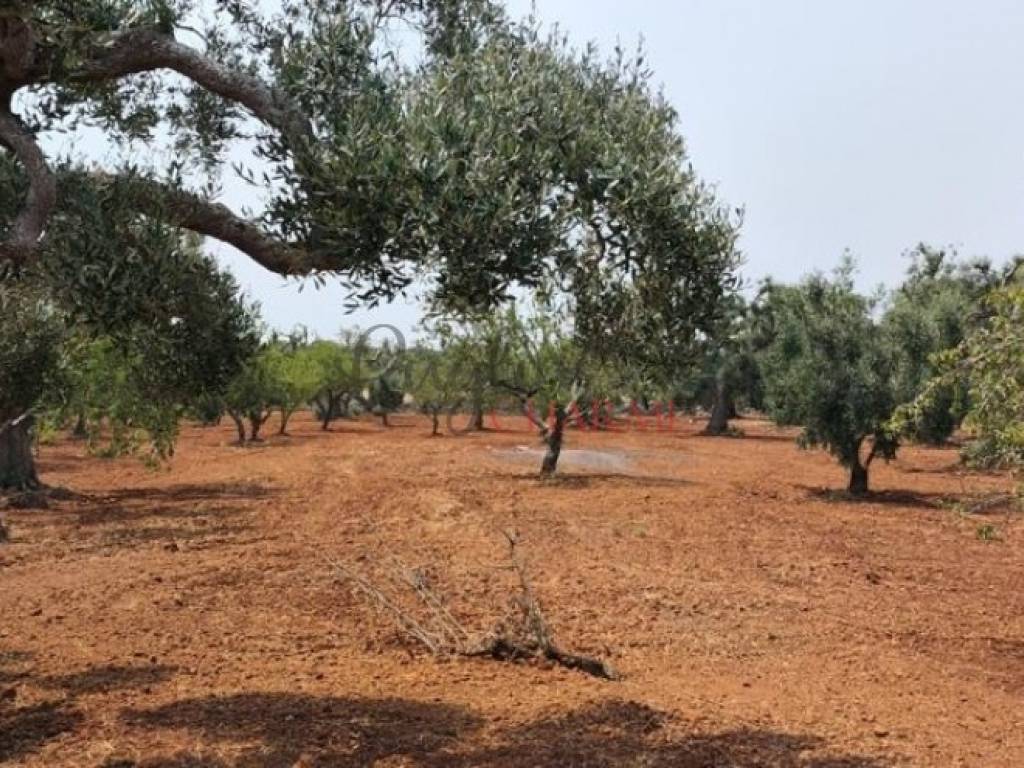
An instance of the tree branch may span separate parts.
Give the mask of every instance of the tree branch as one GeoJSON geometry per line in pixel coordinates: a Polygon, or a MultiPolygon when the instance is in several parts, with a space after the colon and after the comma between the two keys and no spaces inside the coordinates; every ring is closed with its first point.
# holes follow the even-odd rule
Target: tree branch
{"type": "Polygon", "coordinates": [[[56,204],[57,190],[56,180],[35,137],[23,127],[10,108],[10,96],[0,107],[0,144],[13,153],[24,167],[29,183],[29,188],[24,206],[14,221],[5,239],[0,242],[0,262],[10,262],[17,266],[26,263],[34,253],[42,236],[47,221],[56,204]]]}
{"type": "MultiPolygon", "coordinates": [[[[131,200],[139,212],[163,219],[176,226],[220,241],[233,246],[270,271],[283,275],[302,275],[317,271],[329,271],[338,267],[325,256],[286,242],[267,233],[255,223],[240,217],[223,204],[208,200],[190,192],[172,187],[150,179],[136,178],[125,181],[132,187],[131,200]]],[[[117,183],[122,180],[115,176],[108,176],[108,182],[117,183]]]]}
{"type": "MultiPolygon", "coordinates": [[[[108,81],[135,74],[163,69],[174,71],[217,95],[246,107],[259,120],[282,133],[293,150],[313,142],[313,132],[309,120],[294,104],[286,93],[268,84],[258,77],[243,71],[233,69],[176,40],[170,35],[151,29],[136,29],[110,36],[99,37],[84,61],[62,80],[81,84],[108,81]]],[[[50,76],[38,73],[41,82],[46,82],[50,76]]]]}
{"type": "MultiPolygon", "coordinates": [[[[283,91],[248,73],[232,69],[154,29],[138,29],[112,35],[98,35],[76,70],[61,73],[59,81],[81,84],[107,81],[144,72],[169,68],[219,96],[246,107],[260,121],[279,132],[292,151],[313,145],[314,137],[310,122],[283,91]]],[[[24,206],[0,247],[0,262],[26,263],[34,256],[57,199],[57,183],[35,138],[23,128],[9,107],[13,93],[23,86],[56,82],[51,56],[39,50],[29,25],[20,18],[4,18],[0,31],[0,144],[12,151],[23,166],[29,181],[29,192],[24,206]],[[21,43],[15,58],[13,48],[15,42],[21,43]]],[[[231,244],[271,271],[286,275],[330,268],[324,259],[267,235],[260,227],[235,215],[227,207],[150,181],[138,180],[138,210],[149,214],[165,216],[178,226],[231,244]]]]}
{"type": "Polygon", "coordinates": [[[537,393],[537,390],[529,390],[503,380],[498,380],[493,382],[495,386],[507,391],[520,400],[524,413],[527,418],[540,432],[542,438],[546,438],[550,430],[546,422],[535,413],[529,400],[537,393]]]}

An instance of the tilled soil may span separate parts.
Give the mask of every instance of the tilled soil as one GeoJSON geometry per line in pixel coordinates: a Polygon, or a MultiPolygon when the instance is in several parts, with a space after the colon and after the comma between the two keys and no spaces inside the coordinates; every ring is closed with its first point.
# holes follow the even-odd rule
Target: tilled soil
{"type": "Polygon", "coordinates": [[[757,766],[837,768],[888,766],[1024,766],[1024,517],[1002,507],[969,515],[970,501],[1013,486],[1007,476],[962,472],[954,449],[906,448],[896,462],[873,469],[874,494],[862,501],[844,497],[845,473],[824,453],[798,451],[789,432],[744,420],[742,438],[702,438],[699,424],[677,423],[672,432],[568,433],[567,446],[589,459],[546,482],[514,454],[537,446],[525,422],[506,418],[500,431],[431,439],[427,422],[405,414],[387,431],[372,422],[342,423],[326,434],[310,419],[295,419],[289,436],[244,449],[231,445],[233,428],[185,429],[174,463],[161,469],[88,457],[77,442],[44,447],[39,468],[46,481],[74,492],[43,510],[6,510],[12,541],[0,545],[0,761],[15,765],[192,768],[318,766],[757,766]],[[508,565],[506,532],[518,536],[537,596],[562,648],[608,660],[624,677],[611,683],[548,663],[431,657],[338,577],[335,562],[362,574],[398,560],[444,595],[453,615],[471,634],[488,632],[507,612],[518,581],[508,565]],[[626,463],[589,461],[600,455],[627,457],[626,463]]]}

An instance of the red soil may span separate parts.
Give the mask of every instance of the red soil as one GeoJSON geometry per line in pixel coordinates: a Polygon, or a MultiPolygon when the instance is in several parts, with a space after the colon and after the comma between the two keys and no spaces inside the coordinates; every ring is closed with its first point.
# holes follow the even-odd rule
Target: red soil
{"type": "Polygon", "coordinates": [[[173,464],[153,472],[133,460],[102,461],[69,442],[42,450],[43,479],[81,494],[43,511],[4,511],[14,538],[0,548],[0,763],[39,766],[545,766],[1022,766],[1024,757],[1024,520],[1005,511],[967,516],[950,502],[1011,486],[1004,476],[960,473],[954,450],[909,449],[872,473],[877,495],[855,502],[827,492],[845,485],[844,473],[827,455],[798,451],[789,434],[744,421],[745,438],[704,438],[689,423],[673,433],[568,434],[568,448],[639,451],[630,473],[570,471],[547,483],[497,450],[537,444],[523,421],[507,431],[431,439],[426,421],[402,415],[388,432],[367,421],[322,434],[310,420],[296,419],[291,435],[248,450],[231,446],[232,429],[186,429],[173,464]],[[538,595],[561,646],[611,660],[626,679],[611,683],[559,668],[481,660],[436,660],[403,641],[392,626],[336,579],[328,558],[359,567],[373,557],[395,556],[430,575],[466,627],[485,632],[505,611],[515,578],[506,566],[504,529],[519,531],[538,595]],[[983,525],[993,525],[997,541],[981,540],[983,525]]]}

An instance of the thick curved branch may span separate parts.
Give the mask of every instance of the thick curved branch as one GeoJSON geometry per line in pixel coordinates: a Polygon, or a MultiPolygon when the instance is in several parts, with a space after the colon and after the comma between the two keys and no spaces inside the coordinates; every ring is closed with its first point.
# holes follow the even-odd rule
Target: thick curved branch
{"type": "MultiPolygon", "coordinates": [[[[337,264],[331,264],[328,258],[284,241],[269,234],[257,224],[239,216],[224,205],[152,180],[139,178],[127,181],[131,186],[132,193],[130,197],[139,212],[159,218],[181,228],[230,244],[270,271],[283,275],[305,275],[312,272],[337,270],[337,264]]],[[[121,181],[115,177],[109,177],[111,182],[121,181]]]]}
{"type": "Polygon", "coordinates": [[[225,99],[246,107],[261,121],[282,133],[294,150],[299,144],[312,142],[313,134],[309,121],[284,92],[271,86],[258,77],[229,67],[176,40],[171,36],[149,28],[121,33],[98,41],[84,61],[66,77],[69,82],[86,83],[108,81],[135,74],[163,69],[172,70],[225,99]]]}
{"type": "Polygon", "coordinates": [[[0,242],[0,263],[9,262],[18,265],[26,263],[35,252],[56,202],[57,188],[56,180],[35,137],[25,129],[11,111],[9,100],[0,106],[0,144],[13,153],[23,166],[29,182],[29,188],[25,203],[4,240],[0,242]]]}
{"type": "MultiPolygon", "coordinates": [[[[60,82],[84,84],[108,81],[135,74],[163,69],[174,71],[223,98],[247,108],[260,121],[279,132],[294,152],[313,145],[314,137],[310,122],[285,93],[251,74],[231,68],[155,29],[138,29],[112,35],[100,35],[74,70],[60,73],[60,82]]],[[[6,101],[0,111],[0,142],[15,154],[24,167],[30,182],[29,195],[5,242],[0,243],[0,262],[25,263],[33,256],[56,202],[56,182],[34,137],[25,131],[9,108],[10,97],[18,88],[55,81],[52,58],[36,48],[35,37],[26,23],[16,18],[0,30],[4,56],[0,63],[0,96],[6,101]],[[9,62],[8,41],[24,39],[24,52],[9,62]]],[[[270,236],[257,225],[239,217],[224,206],[152,181],[133,180],[138,194],[133,198],[142,213],[162,216],[174,224],[235,246],[266,268],[279,274],[290,275],[330,269],[326,260],[270,236]]]]}

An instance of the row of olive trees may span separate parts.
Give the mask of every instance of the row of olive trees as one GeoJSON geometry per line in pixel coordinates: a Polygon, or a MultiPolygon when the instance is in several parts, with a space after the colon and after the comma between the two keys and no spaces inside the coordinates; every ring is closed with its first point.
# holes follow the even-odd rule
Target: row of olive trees
{"type": "MultiPolygon", "coordinates": [[[[893,459],[901,438],[941,445],[964,421],[978,428],[979,440],[970,444],[975,452],[989,453],[988,444],[1006,442],[981,426],[993,420],[978,415],[984,404],[1013,402],[1004,392],[1010,383],[966,372],[973,367],[964,360],[980,360],[977,349],[992,327],[1013,305],[1005,287],[1015,281],[1015,264],[999,271],[985,261],[963,262],[948,253],[921,246],[914,251],[906,280],[895,291],[864,295],[855,290],[853,264],[848,260],[831,276],[814,274],[795,286],[766,281],[753,302],[737,299],[731,319],[721,326],[724,334],[710,338],[703,368],[696,380],[709,382],[714,403],[709,431],[721,433],[736,400],[764,410],[779,424],[802,426],[800,445],[825,447],[850,472],[849,491],[862,494],[869,489],[869,469],[876,459],[893,459]]],[[[1020,429],[1020,413],[1007,421],[1011,434],[1020,429]]],[[[1003,346],[1009,358],[1022,349],[1003,346]]]]}
{"type": "Polygon", "coordinates": [[[92,285],[84,281],[78,303],[62,299],[50,275],[40,270],[0,280],[0,302],[4,319],[0,330],[0,488],[33,489],[40,486],[32,453],[33,426],[71,426],[98,453],[115,456],[143,449],[155,460],[172,455],[180,420],[192,403],[226,388],[259,347],[258,308],[244,298],[234,279],[203,254],[194,238],[176,238],[162,244],[160,287],[151,291],[152,269],[140,259],[125,259],[123,279],[136,285],[138,291],[105,314],[91,314],[82,309],[92,285]]]}
{"type": "Polygon", "coordinates": [[[690,352],[667,366],[638,365],[636,355],[616,356],[614,347],[582,343],[573,301],[537,306],[522,316],[511,310],[462,324],[450,321],[432,324],[434,348],[421,353],[431,375],[414,377],[410,390],[433,416],[436,430],[440,413],[511,397],[536,424],[548,449],[541,472],[554,472],[567,425],[597,425],[605,410],[593,404],[656,399],[683,407],[704,404],[710,412],[706,433],[725,435],[740,406],[762,410],[780,424],[801,426],[800,445],[827,448],[850,473],[849,491],[860,494],[868,491],[870,468],[877,459],[892,459],[902,439],[942,445],[965,420],[977,429],[979,439],[969,444],[972,454],[987,456],[1021,430],[1019,414],[995,436],[979,409],[1016,402],[1006,391],[1009,382],[966,375],[962,358],[981,359],[964,351],[1014,306],[1004,287],[1014,280],[1015,264],[998,270],[985,260],[962,261],[955,254],[922,246],[912,251],[906,279],[896,290],[865,295],[855,289],[853,264],[849,259],[831,276],[816,274],[793,286],[766,281],[752,300],[737,291],[725,295],[706,333],[694,342],[690,352]]]}
{"type": "Polygon", "coordinates": [[[323,430],[327,431],[333,421],[353,415],[360,410],[374,412],[387,427],[389,414],[401,407],[404,399],[403,383],[398,375],[398,363],[404,359],[400,351],[389,344],[374,346],[366,334],[352,331],[342,333],[340,341],[318,339],[310,341],[304,331],[287,336],[271,335],[247,362],[223,393],[207,398],[201,403],[198,415],[205,423],[218,422],[224,414],[230,416],[236,427],[240,444],[260,441],[262,427],[275,412],[279,414],[278,435],[286,435],[292,416],[301,409],[310,408],[320,421],[323,430]]]}

